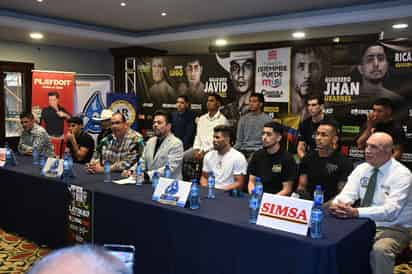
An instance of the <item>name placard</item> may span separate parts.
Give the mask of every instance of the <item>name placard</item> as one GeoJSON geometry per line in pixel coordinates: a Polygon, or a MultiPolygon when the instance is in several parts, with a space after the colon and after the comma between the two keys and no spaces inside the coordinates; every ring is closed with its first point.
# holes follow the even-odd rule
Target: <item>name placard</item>
{"type": "Polygon", "coordinates": [[[309,229],[311,212],[313,205],[313,201],[304,200],[272,194],[264,193],[261,202],[257,223],[259,225],[306,236],[309,229]]]}
{"type": "Polygon", "coordinates": [[[59,178],[62,176],[63,170],[63,160],[61,159],[53,158],[49,157],[46,161],[44,166],[42,170],[42,174],[47,177],[55,178],[59,178]]]}
{"type": "Polygon", "coordinates": [[[152,200],[162,203],[182,207],[184,207],[188,198],[190,191],[191,186],[191,182],[188,182],[179,180],[160,177],[159,182],[152,196],[152,200]]]}

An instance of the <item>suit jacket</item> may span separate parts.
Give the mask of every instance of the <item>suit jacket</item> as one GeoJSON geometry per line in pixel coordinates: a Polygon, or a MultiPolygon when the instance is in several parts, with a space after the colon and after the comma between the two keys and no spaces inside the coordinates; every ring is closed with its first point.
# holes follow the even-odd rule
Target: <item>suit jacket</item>
{"type": "Polygon", "coordinates": [[[163,176],[164,168],[167,162],[171,170],[172,178],[177,179],[182,179],[183,148],[182,141],[170,133],[161,144],[154,158],[153,156],[157,140],[156,136],[151,138],[148,140],[144,149],[142,160],[144,161],[146,170],[151,172],[158,171],[160,176],[163,176]]]}

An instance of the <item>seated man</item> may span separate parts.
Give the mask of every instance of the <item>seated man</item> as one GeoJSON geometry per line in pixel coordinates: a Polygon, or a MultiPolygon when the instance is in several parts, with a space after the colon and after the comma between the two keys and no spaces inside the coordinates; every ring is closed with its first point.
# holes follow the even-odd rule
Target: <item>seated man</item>
{"type": "Polygon", "coordinates": [[[39,153],[46,156],[50,157],[54,157],[54,151],[48,135],[45,129],[35,123],[34,115],[30,112],[25,112],[20,115],[20,120],[23,130],[19,140],[18,149],[19,153],[26,155],[32,155],[33,148],[36,147],[39,153]]]}
{"type": "Polygon", "coordinates": [[[325,114],[323,109],[324,105],[324,100],[322,96],[316,95],[311,95],[305,100],[307,111],[310,116],[301,122],[299,126],[298,133],[298,137],[297,154],[300,159],[304,157],[306,153],[315,149],[316,147],[315,137],[316,131],[318,126],[321,121],[328,118],[325,114]]]}
{"type": "Polygon", "coordinates": [[[62,274],[97,274],[95,273],[104,274],[131,274],[132,270],[128,269],[127,266],[116,257],[112,255],[102,248],[97,246],[85,245],[75,245],[77,246],[68,247],[58,250],[52,252],[35,263],[33,267],[29,270],[28,274],[53,274],[57,273],[62,274]]]}
{"type": "Polygon", "coordinates": [[[314,150],[305,155],[301,162],[300,167],[299,184],[296,192],[303,194],[303,198],[313,200],[313,193],[316,185],[321,185],[322,189],[324,192],[324,201],[328,201],[337,195],[342,189],[347,180],[348,176],[353,169],[353,164],[349,159],[343,156],[340,152],[335,150],[337,146],[339,138],[338,133],[338,126],[336,122],[332,120],[328,120],[324,121],[321,121],[317,129],[315,141],[317,150],[314,150]]]}
{"type": "Polygon", "coordinates": [[[214,128],[213,145],[214,150],[211,151],[206,154],[203,160],[203,167],[200,183],[203,187],[208,185],[208,173],[213,172],[215,179],[215,187],[219,189],[228,190],[237,189],[241,190],[244,182],[244,175],[246,174],[247,164],[246,160],[242,153],[231,147],[232,128],[226,125],[219,125],[214,128]]]}
{"type": "Polygon", "coordinates": [[[195,122],[196,114],[190,110],[190,103],[188,97],[185,95],[179,95],[176,101],[176,105],[177,111],[171,113],[172,120],[171,121],[173,134],[177,137],[183,142],[184,150],[189,149],[193,144],[195,133],[196,127],[195,122]]]}
{"type": "Polygon", "coordinates": [[[366,162],[357,166],[350,175],[346,184],[342,191],[334,200],[330,207],[331,213],[340,218],[370,218],[375,222],[376,226],[375,242],[370,255],[370,262],[373,274],[392,274],[396,256],[409,244],[410,236],[408,229],[412,228],[412,174],[408,169],[392,157],[393,142],[390,135],[382,132],[371,134],[366,143],[365,156],[366,162]],[[359,199],[361,200],[360,207],[356,208],[352,205],[359,199]]]}
{"type": "Polygon", "coordinates": [[[264,192],[287,196],[292,192],[293,184],[297,176],[297,166],[292,156],[286,151],[282,149],[280,144],[283,132],[283,126],[275,122],[269,122],[264,125],[262,133],[262,138],[263,148],[254,153],[248,167],[249,178],[248,189],[249,193],[251,193],[255,186],[256,177],[260,177],[263,185],[263,190],[264,192]]]}
{"type": "Polygon", "coordinates": [[[396,122],[393,118],[393,108],[392,101],[387,98],[379,98],[374,102],[372,107],[373,111],[368,114],[366,124],[363,129],[359,137],[356,142],[359,149],[364,149],[366,145],[366,142],[370,135],[375,132],[385,132],[391,135],[394,144],[393,157],[398,160],[400,159],[403,152],[403,146],[405,142],[405,134],[402,127],[400,123],[396,122]]]}
{"type": "Polygon", "coordinates": [[[99,144],[102,139],[112,133],[111,128],[111,118],[113,114],[112,110],[110,109],[103,109],[99,117],[93,117],[92,120],[97,123],[100,123],[101,128],[101,132],[98,134],[96,143],[99,144]]]}
{"type": "Polygon", "coordinates": [[[143,150],[143,139],[141,135],[129,127],[125,117],[121,113],[117,112],[112,115],[111,121],[112,133],[104,138],[102,140],[97,146],[91,161],[86,166],[87,171],[91,173],[102,173],[104,170],[104,163],[107,159],[111,165],[111,171],[115,171],[119,172],[129,168],[134,164],[135,164],[141,155],[143,150]]]}
{"type": "Polygon", "coordinates": [[[93,155],[94,149],[94,141],[92,137],[88,133],[83,131],[83,120],[79,117],[72,117],[68,119],[67,145],[69,149],[74,162],[81,163],[89,163],[93,155]]]}
{"type": "MultiPolygon", "coordinates": [[[[141,159],[144,161],[146,171],[151,175],[155,171],[160,172],[159,176],[163,176],[165,164],[168,164],[171,171],[171,177],[175,179],[182,179],[183,145],[181,141],[171,131],[171,119],[170,114],[162,111],[158,111],[154,114],[153,125],[154,136],[150,138],[147,142],[141,159]]],[[[130,176],[135,170],[137,165],[135,165],[125,174],[130,176]]]]}
{"type": "Polygon", "coordinates": [[[234,148],[244,153],[247,158],[249,158],[249,155],[262,147],[262,142],[261,133],[264,125],[272,120],[267,114],[263,112],[264,98],[263,94],[252,93],[249,98],[249,112],[241,117],[238,124],[236,142],[234,148]]]}
{"type": "Polygon", "coordinates": [[[222,103],[221,97],[217,94],[209,94],[207,102],[207,108],[208,112],[200,117],[197,124],[197,129],[192,151],[191,149],[185,152],[185,160],[193,157],[196,161],[201,161],[204,155],[209,151],[213,149],[213,130],[215,126],[222,125],[228,125],[229,123],[225,116],[220,113],[219,109],[222,103]]]}

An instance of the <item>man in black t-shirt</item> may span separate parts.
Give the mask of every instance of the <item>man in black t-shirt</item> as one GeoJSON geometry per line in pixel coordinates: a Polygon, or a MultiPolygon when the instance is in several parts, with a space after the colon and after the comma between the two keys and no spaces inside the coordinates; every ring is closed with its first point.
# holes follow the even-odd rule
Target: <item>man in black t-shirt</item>
{"type": "Polygon", "coordinates": [[[48,95],[49,106],[43,109],[41,113],[41,123],[44,122],[45,128],[48,134],[53,137],[61,137],[64,132],[64,120],[70,118],[70,116],[66,110],[61,106],[59,104],[59,94],[56,92],[49,92],[48,95]]]}
{"type": "Polygon", "coordinates": [[[316,95],[311,95],[305,100],[306,104],[307,110],[311,117],[309,117],[300,123],[298,131],[298,138],[297,153],[300,159],[304,157],[306,153],[315,149],[316,147],[315,137],[317,128],[322,120],[326,119],[323,109],[324,101],[322,96],[316,95]]]}
{"type": "Polygon", "coordinates": [[[281,148],[280,143],[283,132],[283,127],[279,124],[275,122],[269,122],[264,125],[262,136],[263,149],[256,151],[253,155],[248,167],[249,180],[248,189],[250,194],[255,186],[256,177],[260,177],[263,185],[263,191],[269,193],[287,196],[291,193],[295,179],[296,181],[297,173],[297,166],[291,154],[281,148]]]}
{"type": "Polygon", "coordinates": [[[358,149],[365,149],[367,140],[373,133],[378,132],[384,132],[388,134],[392,137],[394,145],[393,152],[393,157],[398,160],[400,159],[403,152],[403,147],[405,143],[405,133],[402,127],[399,123],[395,122],[393,118],[393,105],[391,100],[387,98],[379,98],[374,102],[372,107],[373,111],[368,114],[366,124],[363,128],[360,135],[357,139],[356,142],[358,149]]]}
{"type": "Polygon", "coordinates": [[[94,141],[92,137],[87,133],[82,130],[83,124],[83,120],[78,117],[71,117],[68,121],[69,127],[69,131],[67,134],[67,146],[70,150],[74,162],[81,163],[89,163],[93,155],[94,149],[94,141]]]}
{"type": "Polygon", "coordinates": [[[335,149],[338,141],[337,123],[331,120],[321,121],[316,132],[316,144],[317,150],[308,153],[302,160],[300,166],[299,185],[296,191],[304,196],[300,198],[313,199],[313,193],[316,185],[321,185],[322,189],[324,192],[324,201],[328,201],[338,194],[346,182],[348,176],[351,172],[353,168],[352,162],[335,149]]]}

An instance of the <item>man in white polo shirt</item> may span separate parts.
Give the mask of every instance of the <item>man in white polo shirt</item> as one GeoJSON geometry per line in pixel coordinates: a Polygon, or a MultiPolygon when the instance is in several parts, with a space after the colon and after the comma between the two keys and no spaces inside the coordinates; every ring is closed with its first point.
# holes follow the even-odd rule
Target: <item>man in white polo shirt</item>
{"type": "Polygon", "coordinates": [[[247,170],[247,162],[243,154],[235,149],[231,147],[232,127],[225,125],[219,125],[214,128],[213,141],[213,145],[214,149],[206,154],[203,160],[203,165],[202,174],[200,182],[202,186],[207,186],[208,173],[213,172],[215,179],[215,187],[219,189],[228,190],[237,189],[241,190],[244,182],[244,176],[247,170]]]}

